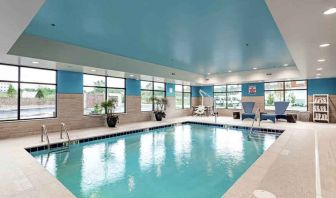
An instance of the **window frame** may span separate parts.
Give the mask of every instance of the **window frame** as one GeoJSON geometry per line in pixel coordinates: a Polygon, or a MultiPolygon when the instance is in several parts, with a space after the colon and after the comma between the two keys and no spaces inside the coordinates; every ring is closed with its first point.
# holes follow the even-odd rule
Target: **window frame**
{"type": "MultiPolygon", "coordinates": [[[[108,98],[107,93],[108,89],[117,89],[124,90],[125,95],[124,108],[124,112],[116,112],[116,114],[122,114],[127,112],[126,107],[127,107],[126,102],[126,78],[120,77],[111,76],[105,75],[93,74],[87,73],[83,73],[83,92],[85,87],[94,88],[100,88],[104,89],[105,93],[105,97],[104,98],[106,102],[108,98]],[[105,79],[105,81],[104,86],[100,86],[86,85],[84,83],[84,75],[89,75],[93,76],[104,77],[105,79]],[[124,81],[124,88],[116,87],[108,87],[107,84],[107,78],[110,78],[108,77],[112,78],[116,78],[123,79],[124,81]]],[[[96,116],[103,115],[106,113],[98,114],[85,114],[84,111],[84,106],[83,108],[83,115],[86,116],[96,116]]],[[[84,98],[83,99],[84,101],[84,98]]]]}
{"type": "Polygon", "coordinates": [[[143,111],[141,107],[142,103],[141,102],[141,96],[142,91],[151,91],[152,93],[152,97],[156,96],[155,95],[155,92],[163,92],[164,94],[164,98],[166,98],[166,83],[164,82],[154,81],[144,80],[140,80],[140,111],[143,112],[153,112],[155,109],[155,105],[153,100],[152,103],[152,109],[148,111],[143,111]],[[142,81],[144,82],[148,82],[152,83],[152,88],[150,89],[144,89],[141,87],[141,83],[142,81]],[[163,83],[164,85],[164,90],[156,90],[154,84],[156,83],[163,83]]]}
{"type": "MultiPolygon", "coordinates": [[[[294,80],[278,81],[274,81],[264,82],[264,84],[269,83],[277,83],[281,82],[283,85],[282,84],[282,89],[273,89],[275,90],[269,89],[264,88],[264,102],[265,110],[270,111],[275,111],[272,109],[266,109],[266,95],[265,93],[270,91],[281,92],[282,92],[283,96],[283,101],[286,101],[286,91],[306,91],[306,99],[307,103],[305,111],[308,111],[308,80],[304,79],[306,80],[294,80]],[[286,88],[286,82],[292,82],[295,81],[305,81],[306,83],[306,88],[304,89],[300,89],[286,88]]],[[[289,111],[297,111],[299,110],[295,110],[287,109],[289,111]]]]}
{"type": "MultiPolygon", "coordinates": [[[[213,103],[214,107],[217,109],[216,105],[215,96],[216,92],[218,94],[225,94],[225,107],[223,108],[218,108],[221,109],[238,110],[240,110],[243,108],[228,108],[228,97],[229,93],[240,93],[242,99],[242,84],[223,84],[221,85],[214,85],[213,94],[214,98],[213,103]],[[231,85],[239,85],[240,87],[240,91],[228,91],[228,86],[230,86],[231,85]],[[218,92],[220,91],[215,91],[215,86],[225,86],[225,91],[224,91],[218,92]]],[[[241,101],[240,102],[241,104],[241,101]]]]}
{"type": "Polygon", "coordinates": [[[58,116],[58,106],[57,102],[58,96],[58,71],[55,69],[46,68],[32,67],[34,66],[18,65],[14,64],[2,63],[0,61],[0,65],[17,67],[18,69],[17,75],[18,75],[17,81],[9,80],[0,80],[0,82],[9,83],[16,83],[17,85],[17,115],[16,119],[12,119],[0,120],[0,122],[6,122],[11,121],[13,122],[23,120],[39,120],[44,119],[57,118],[58,116]],[[27,84],[44,85],[48,85],[55,86],[55,116],[46,117],[26,118],[21,118],[21,84],[27,84]],[[44,83],[25,81],[21,81],[21,68],[27,68],[44,70],[53,71],[55,72],[55,84],[51,83],[44,83]]]}
{"type": "Polygon", "coordinates": [[[176,109],[176,105],[175,103],[175,108],[176,110],[191,109],[192,107],[192,89],[191,85],[175,84],[175,102],[176,100],[176,85],[178,85],[182,86],[182,92],[179,91],[177,92],[182,93],[182,107],[181,109],[177,108],[176,109]],[[185,93],[189,93],[190,95],[190,106],[189,108],[185,108],[184,105],[184,97],[185,93]],[[184,90],[184,86],[189,86],[189,90],[190,90],[189,92],[184,90]]]}

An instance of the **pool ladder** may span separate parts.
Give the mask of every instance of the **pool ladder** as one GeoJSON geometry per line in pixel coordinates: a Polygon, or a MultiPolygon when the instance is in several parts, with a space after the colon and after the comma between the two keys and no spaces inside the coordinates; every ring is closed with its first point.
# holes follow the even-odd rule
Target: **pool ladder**
{"type": "MultiPolygon", "coordinates": [[[[42,124],[44,125],[41,125],[41,142],[45,141],[44,140],[44,136],[45,136],[47,143],[47,147],[49,151],[50,149],[50,140],[48,135],[48,131],[46,125],[42,124]]],[[[67,140],[68,140],[67,145],[69,148],[71,141],[70,143],[70,139],[67,128],[65,124],[65,123],[62,122],[61,124],[60,139],[63,139],[63,133],[65,133],[67,140]]]]}
{"type": "MultiPolygon", "coordinates": [[[[253,132],[254,126],[256,119],[256,117],[253,119],[253,120],[249,133],[250,136],[253,132]]],[[[259,107],[256,111],[256,115],[257,116],[259,112],[260,115],[260,109],[259,107]]],[[[259,127],[260,125],[260,117],[259,119],[259,127]]]]}

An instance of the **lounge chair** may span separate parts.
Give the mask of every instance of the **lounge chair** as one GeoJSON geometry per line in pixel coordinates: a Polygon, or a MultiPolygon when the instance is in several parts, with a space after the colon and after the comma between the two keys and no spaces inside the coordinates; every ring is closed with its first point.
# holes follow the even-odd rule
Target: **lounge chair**
{"type": "Polygon", "coordinates": [[[256,115],[257,114],[253,113],[253,109],[255,104],[255,102],[242,102],[242,106],[243,106],[244,113],[242,113],[242,120],[247,119],[256,119],[256,115]]]}
{"type": "Polygon", "coordinates": [[[285,111],[286,111],[289,105],[289,102],[285,102],[281,101],[282,102],[274,102],[275,106],[275,114],[267,114],[269,113],[261,114],[260,117],[260,121],[265,120],[270,120],[274,123],[279,119],[287,119],[286,114],[285,116],[285,111]]]}

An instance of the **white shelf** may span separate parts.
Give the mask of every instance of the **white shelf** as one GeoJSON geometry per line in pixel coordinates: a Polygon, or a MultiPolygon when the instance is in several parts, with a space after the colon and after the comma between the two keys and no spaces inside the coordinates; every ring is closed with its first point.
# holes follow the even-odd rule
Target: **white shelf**
{"type": "Polygon", "coordinates": [[[314,94],[313,97],[313,121],[316,122],[321,122],[321,121],[330,123],[329,122],[329,95],[327,94],[314,94]]]}

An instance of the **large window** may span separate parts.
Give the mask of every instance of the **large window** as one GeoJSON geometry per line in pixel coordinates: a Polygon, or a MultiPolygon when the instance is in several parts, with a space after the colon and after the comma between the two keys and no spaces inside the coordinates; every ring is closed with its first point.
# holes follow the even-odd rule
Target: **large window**
{"type": "Polygon", "coordinates": [[[273,110],[275,109],[274,104],[275,101],[286,101],[290,102],[288,109],[289,110],[306,111],[307,109],[307,81],[303,80],[299,81],[295,81],[275,82],[269,82],[265,83],[265,109],[269,110],[273,110]]]}
{"type": "Polygon", "coordinates": [[[105,76],[89,75],[85,73],[83,81],[84,86],[83,90],[84,94],[84,114],[87,115],[103,114],[105,113],[101,106],[101,103],[111,98],[116,98],[117,102],[115,112],[117,113],[121,113],[125,112],[125,79],[105,76]]]}
{"type": "Polygon", "coordinates": [[[214,86],[214,99],[215,107],[218,108],[237,109],[241,109],[241,94],[242,96],[241,89],[241,85],[237,84],[233,85],[224,85],[214,86]]]}
{"type": "Polygon", "coordinates": [[[191,87],[187,85],[175,85],[175,95],[176,109],[186,109],[191,107],[191,87]]]}
{"type": "Polygon", "coordinates": [[[8,65],[0,65],[0,120],[18,120],[22,119],[45,118],[56,117],[56,71],[52,70],[41,69],[8,65]]]}
{"type": "Polygon", "coordinates": [[[141,111],[153,111],[154,109],[154,103],[151,99],[153,96],[159,98],[164,98],[166,94],[165,93],[165,83],[159,82],[145,81],[141,81],[141,111]]]}

